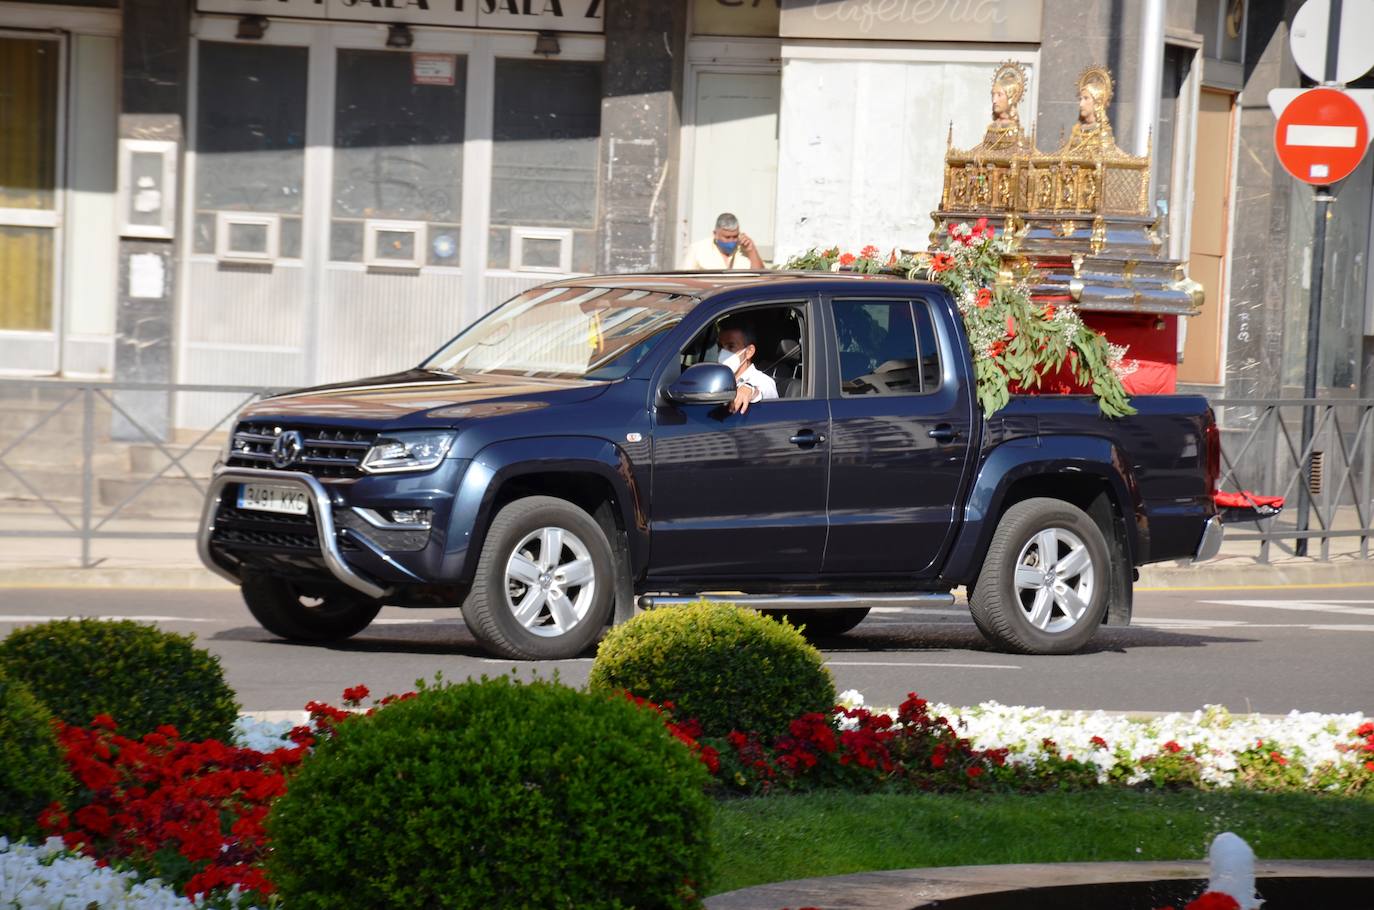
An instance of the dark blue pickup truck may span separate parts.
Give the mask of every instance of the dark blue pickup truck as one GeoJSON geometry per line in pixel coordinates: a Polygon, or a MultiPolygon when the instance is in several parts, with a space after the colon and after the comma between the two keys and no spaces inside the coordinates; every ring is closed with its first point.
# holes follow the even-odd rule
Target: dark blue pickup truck
{"type": "Polygon", "coordinates": [[[475,323],[412,371],[265,398],[240,413],[205,506],[198,547],[207,566],[238,584],[253,616],[276,636],[310,642],[342,639],[364,630],[382,606],[461,607],[470,630],[495,654],[518,658],[565,658],[585,651],[608,624],[649,608],[687,602],[705,594],[789,616],[818,634],[843,634],[877,605],[950,604],[962,585],[978,628],[1001,649],[1062,654],[1084,647],[1100,624],[1128,624],[1137,565],[1216,555],[1222,533],[1212,496],[1219,472],[1219,442],[1212,412],[1200,396],[1137,397],[1135,417],[1103,420],[1091,396],[1020,396],[988,420],[976,408],[970,352],[954,302],[939,285],[878,276],[734,272],[590,277],[560,281],[522,293],[475,323]],[[718,362],[720,326],[726,321],[753,348],[754,385],[777,393],[736,411],[736,371],[718,362]]]}

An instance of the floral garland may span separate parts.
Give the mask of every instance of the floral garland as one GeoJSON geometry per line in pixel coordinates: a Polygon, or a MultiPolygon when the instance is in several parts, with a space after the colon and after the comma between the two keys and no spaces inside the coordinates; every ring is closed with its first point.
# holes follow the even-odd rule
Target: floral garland
{"type": "Polygon", "coordinates": [[[1032,300],[1027,283],[998,281],[1002,259],[1012,251],[1007,238],[998,238],[985,217],[973,223],[950,223],[940,249],[932,253],[899,254],[894,250],[884,260],[875,246],[865,246],[857,256],[834,247],[820,252],[814,248],[784,264],[787,270],[845,270],[865,274],[894,273],[936,281],[951,291],[963,319],[973,356],[977,397],[985,415],[990,417],[1007,404],[1014,389],[1034,389],[1067,367],[1077,384],[1093,391],[1103,416],[1118,417],[1134,414],[1121,379],[1135,370],[1136,364],[1125,363],[1126,347],[1110,343],[1104,335],[1086,326],[1073,306],[1066,303],[1040,305],[1032,300]]]}

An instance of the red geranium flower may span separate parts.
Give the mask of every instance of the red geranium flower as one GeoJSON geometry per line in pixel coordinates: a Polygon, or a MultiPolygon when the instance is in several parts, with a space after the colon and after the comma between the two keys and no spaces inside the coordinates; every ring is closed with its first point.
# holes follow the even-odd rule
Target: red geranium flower
{"type": "Polygon", "coordinates": [[[839,257],[839,264],[842,266],[848,266],[852,264],[856,261],[856,257],[850,253],[845,253],[839,257]]]}
{"type": "Polygon", "coordinates": [[[879,253],[878,249],[874,246],[870,244],[863,247],[859,254],[860,258],[871,259],[876,259],[879,253]]]}
{"type": "Polygon", "coordinates": [[[1240,910],[1240,905],[1234,898],[1227,894],[1215,891],[1208,891],[1186,905],[1184,910],[1240,910]]]}
{"type": "Polygon", "coordinates": [[[987,288],[980,288],[977,293],[976,302],[976,306],[981,309],[985,309],[991,304],[993,297],[991,290],[987,288]]]}
{"type": "Polygon", "coordinates": [[[1168,752],[1173,753],[1181,752],[1183,748],[1180,744],[1173,740],[1170,740],[1163,744],[1163,749],[1168,752]]]}

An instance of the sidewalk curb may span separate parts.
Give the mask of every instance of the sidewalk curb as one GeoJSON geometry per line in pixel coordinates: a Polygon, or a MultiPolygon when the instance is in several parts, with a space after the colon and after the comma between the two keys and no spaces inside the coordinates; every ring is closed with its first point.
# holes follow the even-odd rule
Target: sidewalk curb
{"type": "MultiPolygon", "coordinates": [[[[1240,561],[1191,565],[1155,564],[1141,567],[1136,592],[1235,588],[1298,587],[1374,584],[1374,560],[1352,559],[1327,561],[1297,560],[1267,564],[1240,561]]],[[[101,588],[231,591],[235,589],[229,582],[201,567],[187,565],[170,567],[140,566],[79,568],[71,566],[0,568],[0,588],[101,588]]]]}
{"type": "Polygon", "coordinates": [[[0,589],[19,588],[163,589],[205,591],[232,591],[236,588],[226,580],[204,568],[194,566],[174,567],[124,567],[83,569],[74,567],[39,567],[0,569],[0,589]]]}
{"type": "Polygon", "coordinates": [[[1249,562],[1205,563],[1194,565],[1177,565],[1155,564],[1142,567],[1135,591],[1204,589],[1209,588],[1257,588],[1287,586],[1316,586],[1374,584],[1374,560],[1346,559],[1326,562],[1308,559],[1266,564],[1249,562]]]}

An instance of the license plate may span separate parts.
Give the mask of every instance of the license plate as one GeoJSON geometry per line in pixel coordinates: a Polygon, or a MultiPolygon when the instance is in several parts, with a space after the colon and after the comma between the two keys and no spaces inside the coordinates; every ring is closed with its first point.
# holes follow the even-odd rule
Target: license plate
{"type": "Polygon", "coordinates": [[[238,504],[239,509],[253,510],[298,515],[308,514],[308,493],[300,488],[292,485],[244,484],[239,487],[238,504]]]}

